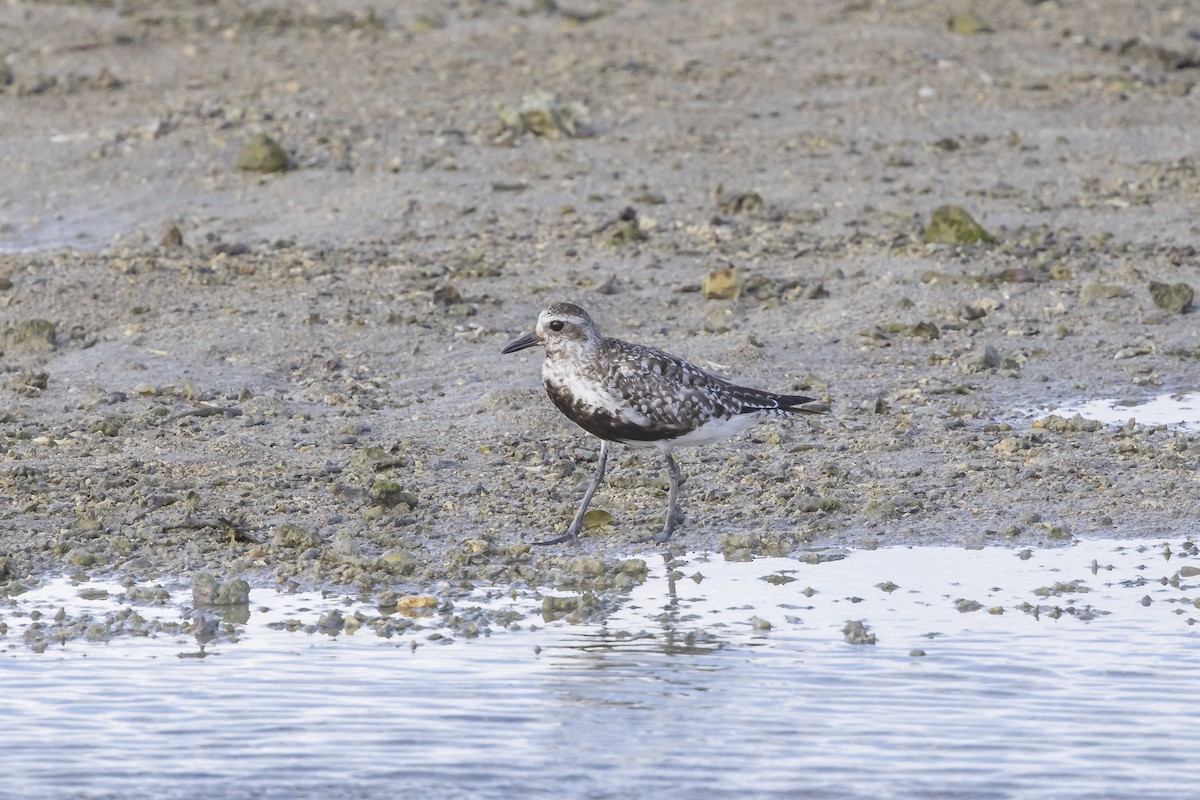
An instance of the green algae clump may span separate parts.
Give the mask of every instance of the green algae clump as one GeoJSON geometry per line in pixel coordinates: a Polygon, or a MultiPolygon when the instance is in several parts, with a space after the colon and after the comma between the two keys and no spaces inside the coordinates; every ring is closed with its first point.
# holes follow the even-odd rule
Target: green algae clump
{"type": "Polygon", "coordinates": [[[287,154],[278,142],[265,134],[255,134],[251,141],[239,153],[236,162],[236,168],[242,171],[264,173],[284,172],[294,166],[287,154]]]}
{"type": "Polygon", "coordinates": [[[934,210],[929,224],[926,228],[923,238],[923,243],[964,244],[994,243],[995,239],[963,208],[953,205],[944,205],[934,210]]]}

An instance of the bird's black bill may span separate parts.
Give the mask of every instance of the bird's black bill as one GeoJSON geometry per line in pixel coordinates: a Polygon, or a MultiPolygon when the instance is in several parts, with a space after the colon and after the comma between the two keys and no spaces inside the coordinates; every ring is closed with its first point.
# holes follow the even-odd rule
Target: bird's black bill
{"type": "Polygon", "coordinates": [[[502,354],[507,354],[515,352],[535,346],[540,345],[541,341],[535,332],[531,332],[511,342],[502,349],[502,354]]]}

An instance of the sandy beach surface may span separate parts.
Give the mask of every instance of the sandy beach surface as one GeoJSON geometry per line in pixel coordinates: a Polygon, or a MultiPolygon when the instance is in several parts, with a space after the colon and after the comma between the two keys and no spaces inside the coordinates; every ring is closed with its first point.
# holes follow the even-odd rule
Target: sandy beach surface
{"type": "Polygon", "coordinates": [[[583,305],[604,332],[660,347],[753,386],[816,396],[831,404],[829,416],[767,425],[723,444],[680,452],[685,520],[671,547],[739,555],[908,543],[1048,545],[1075,537],[1145,538],[1194,532],[1200,511],[1197,434],[1139,422],[1102,426],[1052,409],[1103,397],[1132,402],[1200,388],[1200,327],[1186,295],[1200,284],[1200,29],[1184,3],[819,0],[776,2],[422,2],[403,4],[118,0],[92,3],[9,2],[0,7],[0,578],[8,592],[50,573],[147,577],[207,572],[254,581],[408,590],[489,582],[621,589],[632,577],[620,557],[661,526],[668,479],[658,454],[618,448],[593,506],[612,515],[575,545],[529,547],[564,530],[593,471],[599,443],[561,417],[540,389],[538,351],[499,355],[553,301],[583,305]],[[994,241],[925,242],[935,208],[962,207],[994,241]],[[236,168],[259,133],[279,144],[291,168],[273,173],[236,168]],[[737,297],[715,297],[710,272],[733,268],[737,297]]]}

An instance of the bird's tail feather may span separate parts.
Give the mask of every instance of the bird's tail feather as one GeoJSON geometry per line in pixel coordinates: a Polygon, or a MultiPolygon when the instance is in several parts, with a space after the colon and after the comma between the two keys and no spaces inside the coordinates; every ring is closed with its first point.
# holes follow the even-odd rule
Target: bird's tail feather
{"type": "Polygon", "coordinates": [[[796,395],[777,395],[765,392],[748,392],[741,398],[743,403],[741,413],[771,412],[785,414],[824,414],[829,412],[829,405],[812,397],[796,395]]]}
{"type": "Polygon", "coordinates": [[[792,413],[815,414],[824,414],[830,411],[828,404],[811,397],[795,395],[781,395],[777,397],[780,410],[792,413]]]}

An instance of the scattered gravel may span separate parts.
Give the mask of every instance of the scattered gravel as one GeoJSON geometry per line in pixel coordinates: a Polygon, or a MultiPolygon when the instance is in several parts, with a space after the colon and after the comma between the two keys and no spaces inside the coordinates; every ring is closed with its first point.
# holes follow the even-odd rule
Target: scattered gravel
{"type": "Polygon", "coordinates": [[[1190,307],[1197,266],[1194,46],[1170,17],[1110,1],[1103,13],[1069,4],[992,4],[975,36],[947,31],[944,7],[905,3],[595,4],[595,13],[525,13],[510,4],[416,3],[379,15],[354,2],[336,13],[284,4],[130,2],[111,8],[15,3],[0,8],[0,161],[7,176],[0,212],[0,443],[0,590],[13,591],[40,575],[197,576],[421,594],[426,587],[518,583],[591,594],[548,612],[587,618],[645,574],[625,558],[660,525],[667,479],[657,462],[618,448],[594,507],[612,515],[575,545],[533,550],[527,543],[562,532],[593,469],[598,443],[563,420],[539,389],[537,356],[498,355],[553,300],[584,305],[604,331],[669,349],[755,386],[818,395],[833,413],[806,423],[766,424],[733,442],[680,453],[686,520],[671,547],[721,551],[732,559],[794,552],[799,546],[1009,542],[1028,548],[1074,536],[1150,537],[1200,518],[1197,436],[1133,422],[1117,427],[1037,411],[1078,399],[1143,397],[1200,386],[1200,334],[1190,307]],[[988,226],[976,244],[926,243],[925,221],[954,205],[988,226]],[[274,142],[290,169],[271,174],[238,170],[238,153],[249,141],[274,142]]]}

